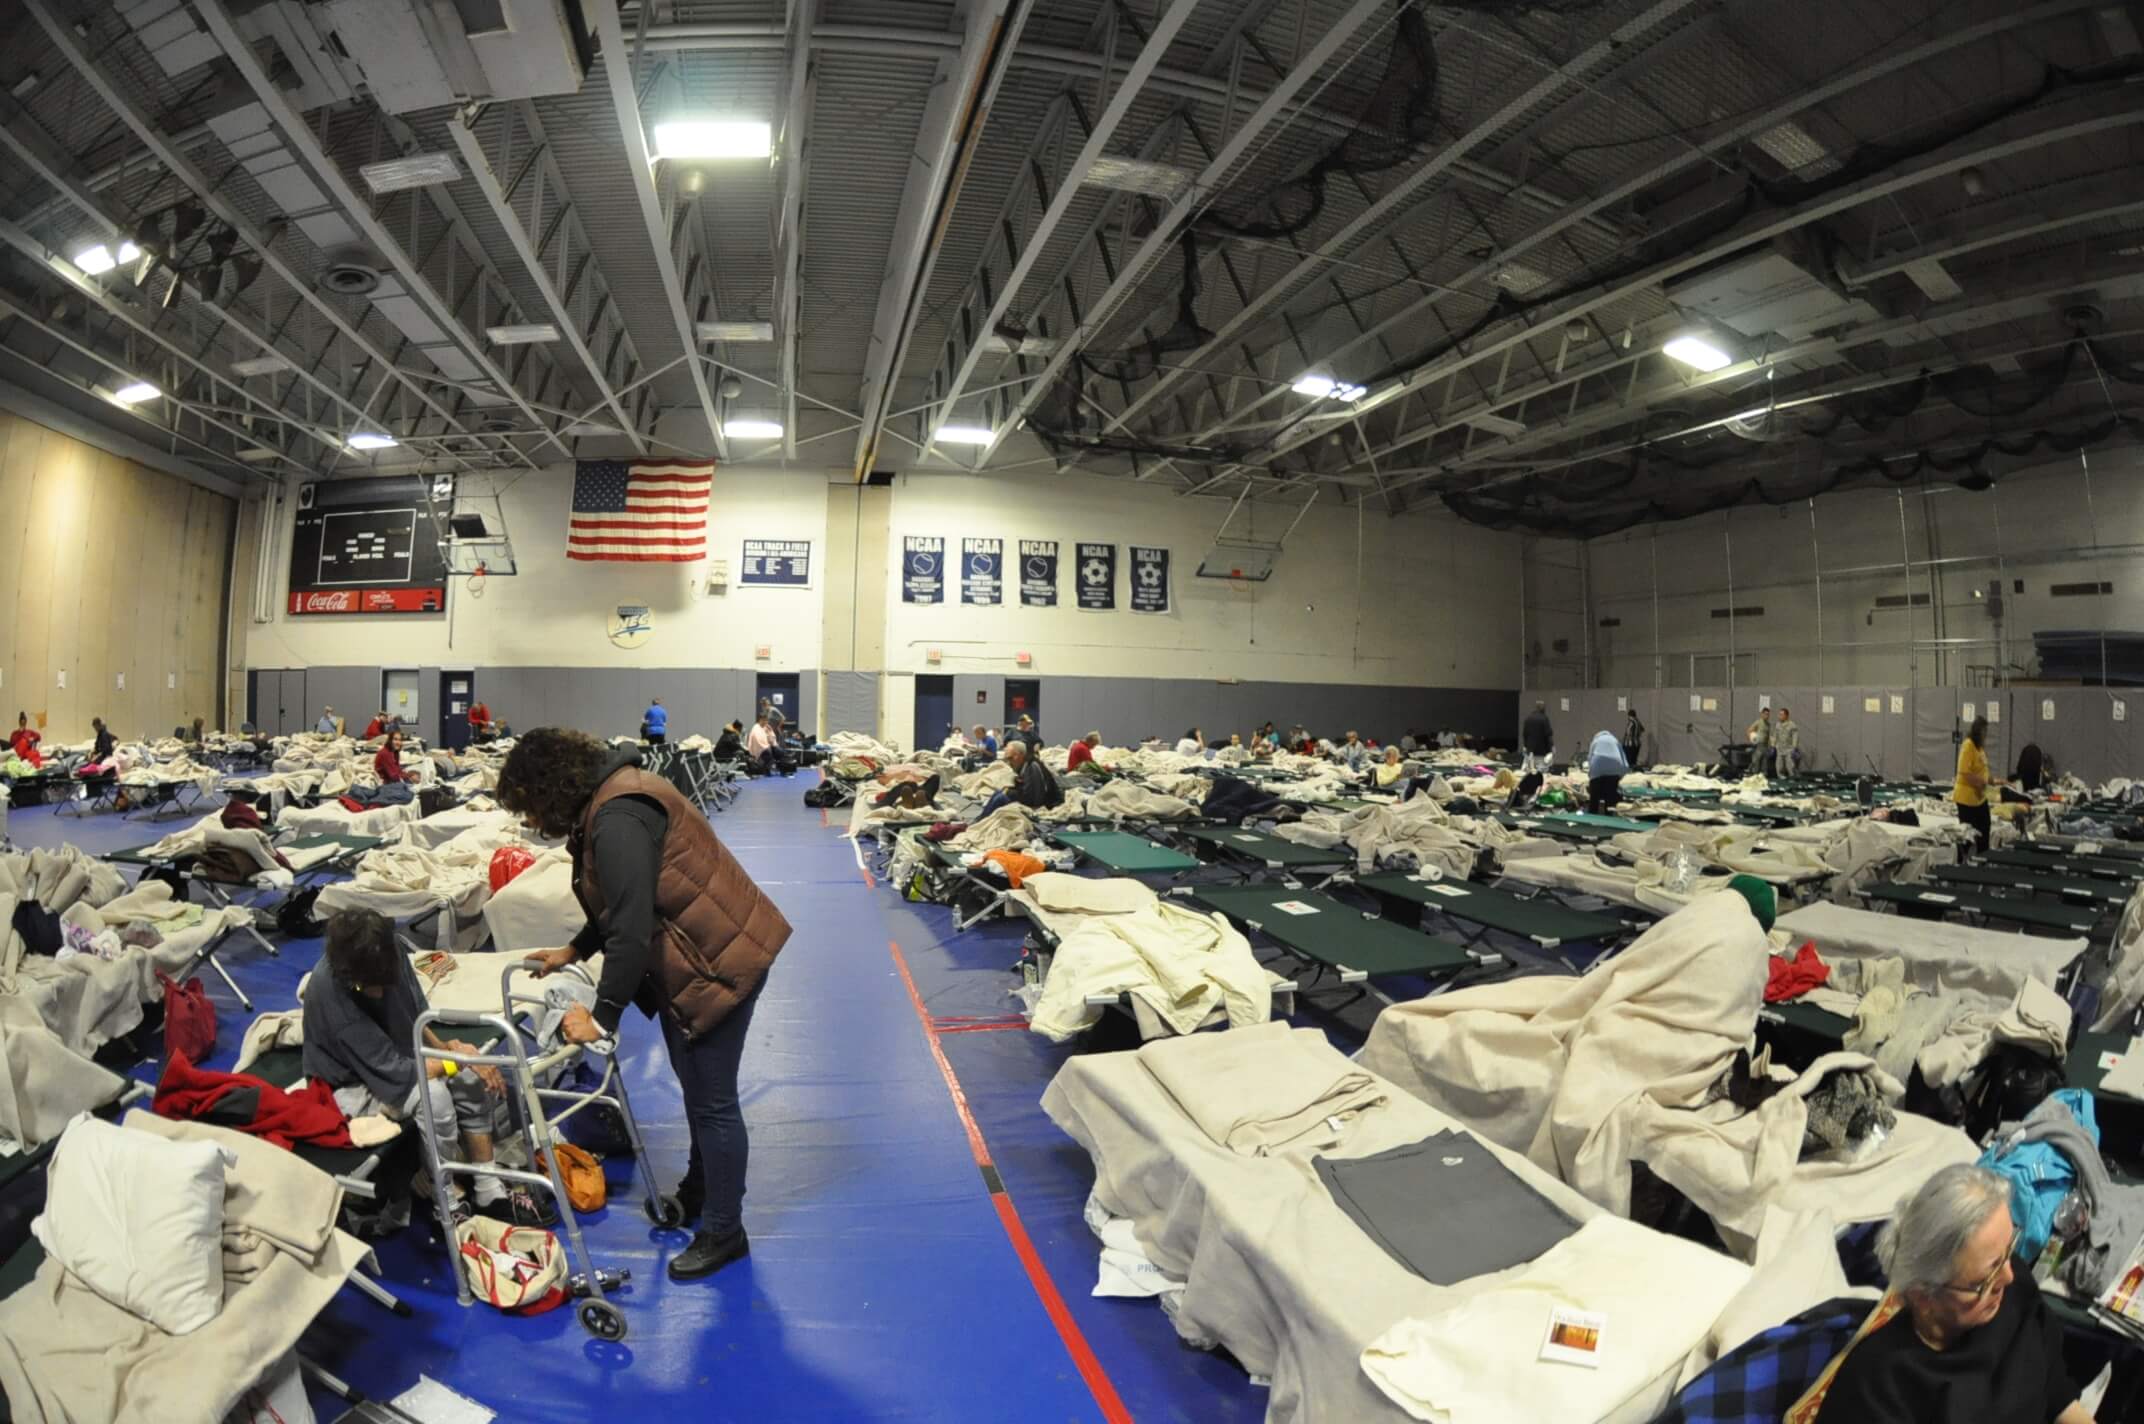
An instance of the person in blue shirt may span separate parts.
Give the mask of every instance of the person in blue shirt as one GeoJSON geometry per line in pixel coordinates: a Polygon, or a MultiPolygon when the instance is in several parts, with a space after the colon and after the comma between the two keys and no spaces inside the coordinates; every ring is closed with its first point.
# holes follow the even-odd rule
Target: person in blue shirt
{"type": "Polygon", "coordinates": [[[338,725],[332,706],[326,706],[316,725],[315,731],[321,735],[332,736],[337,733],[338,725]]]}
{"type": "Polygon", "coordinates": [[[978,748],[990,759],[994,760],[999,752],[998,738],[984,724],[977,724],[972,731],[972,736],[978,748]]]}
{"type": "Polygon", "coordinates": [[[651,745],[660,746],[665,744],[667,729],[667,713],[659,698],[654,698],[644,714],[642,726],[643,739],[651,745]]]}
{"type": "Polygon", "coordinates": [[[1620,802],[1620,778],[1630,770],[1622,744],[1613,732],[1603,729],[1594,738],[1589,751],[1587,766],[1589,781],[1588,812],[1595,814],[1606,814],[1620,802]]]}

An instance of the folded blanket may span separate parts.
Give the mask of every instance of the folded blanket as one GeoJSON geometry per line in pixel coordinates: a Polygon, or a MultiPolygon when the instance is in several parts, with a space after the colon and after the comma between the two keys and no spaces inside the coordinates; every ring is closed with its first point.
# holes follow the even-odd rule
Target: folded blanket
{"type": "Polygon", "coordinates": [[[1091,916],[1061,939],[1030,1023],[1034,1030],[1060,1042],[1097,1022],[1104,1009],[1086,1003],[1088,995],[1129,993],[1171,1033],[1191,1034],[1219,1007],[1233,1028],[1265,1023],[1271,1016],[1270,978],[1252,954],[1247,940],[1220,915],[1201,915],[1163,901],[1130,913],[1091,916]]]}
{"type": "Polygon", "coordinates": [[[1258,1156],[1328,1150],[1338,1145],[1359,1116],[1387,1100],[1384,1087],[1336,1051],[1320,1031],[1274,1022],[1217,1034],[1158,1040],[1137,1051],[1142,1064],[1185,1114],[1214,1142],[1242,1154],[1258,1156]]]}
{"type": "Polygon", "coordinates": [[[1131,877],[1098,878],[1061,872],[1044,872],[1026,878],[1024,887],[1045,911],[1078,914],[1119,914],[1132,912],[1154,904],[1158,897],[1150,887],[1131,877]]]}
{"type": "Polygon", "coordinates": [[[1399,1322],[1361,1352],[1362,1368],[1391,1401],[1415,1418],[1440,1424],[1508,1424],[1517,1420],[1581,1421],[1599,1417],[1601,1400],[1627,1400],[1679,1361],[1748,1278],[1749,1268],[1695,1244],[1659,1234],[1610,1215],[1594,1218],[1538,1259],[1449,1309],[1399,1322]],[[1557,1306],[1603,1316],[1594,1368],[1539,1358],[1557,1306]]]}

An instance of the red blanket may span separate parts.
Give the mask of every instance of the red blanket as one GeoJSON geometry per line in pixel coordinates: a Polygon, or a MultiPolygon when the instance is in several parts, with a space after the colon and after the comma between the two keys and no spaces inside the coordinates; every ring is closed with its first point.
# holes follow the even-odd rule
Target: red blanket
{"type": "Polygon", "coordinates": [[[1765,1001],[1771,1003],[1797,998],[1822,985],[1828,980],[1831,969],[1818,955],[1813,942],[1806,942],[1792,959],[1775,955],[1770,958],[1765,1001]]]}
{"type": "Polygon", "coordinates": [[[297,1141],[330,1148],[353,1146],[346,1117],[335,1101],[332,1090],[323,1082],[309,1081],[304,1088],[289,1093],[251,1075],[210,1072],[195,1068],[183,1054],[174,1053],[152,1099],[154,1112],[172,1119],[203,1121],[256,1136],[288,1149],[297,1141]]]}

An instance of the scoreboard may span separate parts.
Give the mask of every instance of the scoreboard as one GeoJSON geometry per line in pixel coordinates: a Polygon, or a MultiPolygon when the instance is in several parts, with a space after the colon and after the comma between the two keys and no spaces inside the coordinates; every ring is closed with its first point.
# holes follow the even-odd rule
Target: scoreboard
{"type": "Polygon", "coordinates": [[[418,477],[389,477],[319,482],[302,486],[293,536],[288,607],[292,615],[440,613],[445,607],[447,572],[428,508],[426,479],[418,477]]]}

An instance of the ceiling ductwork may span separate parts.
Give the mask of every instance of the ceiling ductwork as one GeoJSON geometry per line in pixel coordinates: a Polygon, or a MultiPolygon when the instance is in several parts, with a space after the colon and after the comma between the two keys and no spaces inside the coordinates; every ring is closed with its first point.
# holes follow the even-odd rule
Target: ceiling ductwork
{"type": "Polygon", "coordinates": [[[339,295],[355,297],[369,296],[378,290],[383,277],[381,259],[358,244],[331,250],[325,254],[317,282],[322,289],[339,295]]]}
{"type": "Polygon", "coordinates": [[[432,0],[330,0],[316,9],[361,72],[374,101],[386,112],[399,115],[474,100],[514,100],[578,92],[590,52],[586,37],[568,19],[569,7],[556,0],[463,0],[459,3],[436,3],[432,0]]]}

